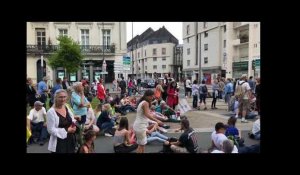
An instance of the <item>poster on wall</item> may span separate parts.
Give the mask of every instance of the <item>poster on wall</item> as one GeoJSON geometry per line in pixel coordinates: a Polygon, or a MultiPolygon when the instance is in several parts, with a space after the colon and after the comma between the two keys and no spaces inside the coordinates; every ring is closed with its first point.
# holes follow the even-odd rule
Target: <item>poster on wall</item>
{"type": "Polygon", "coordinates": [[[76,73],[70,73],[70,81],[72,82],[76,82],[77,80],[76,81],[77,77],[76,79],[76,73]]]}
{"type": "Polygon", "coordinates": [[[59,71],[58,74],[58,78],[61,78],[62,81],[65,75],[65,73],[61,71],[59,71]]]}
{"type": "Polygon", "coordinates": [[[179,98],[179,103],[177,107],[180,111],[181,115],[189,111],[190,109],[191,111],[191,108],[186,99],[184,98],[179,98]]]}

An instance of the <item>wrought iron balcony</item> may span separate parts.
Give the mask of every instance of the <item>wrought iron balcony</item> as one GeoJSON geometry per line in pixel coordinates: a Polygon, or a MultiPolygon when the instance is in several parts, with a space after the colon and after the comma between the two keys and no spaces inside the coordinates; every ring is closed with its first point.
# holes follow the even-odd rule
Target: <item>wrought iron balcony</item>
{"type": "MultiPolygon", "coordinates": [[[[115,45],[105,45],[103,48],[103,45],[80,45],[80,46],[82,53],[86,54],[93,53],[97,54],[101,54],[106,53],[104,54],[111,53],[115,53],[115,45]]],[[[59,45],[27,45],[27,53],[51,53],[56,51],[59,49],[59,45]]]]}

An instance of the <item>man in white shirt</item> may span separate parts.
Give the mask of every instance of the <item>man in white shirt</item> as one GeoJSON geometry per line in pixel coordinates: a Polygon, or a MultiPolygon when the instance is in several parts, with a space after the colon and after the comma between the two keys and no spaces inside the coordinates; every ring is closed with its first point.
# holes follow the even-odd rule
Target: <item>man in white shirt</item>
{"type": "Polygon", "coordinates": [[[260,140],[260,119],[257,119],[254,123],[252,129],[252,134],[253,134],[255,139],[258,140],[260,140]]]}
{"type": "MultiPolygon", "coordinates": [[[[220,153],[224,152],[223,147],[223,145],[224,141],[229,140],[225,135],[225,131],[226,131],[225,125],[221,122],[218,122],[215,126],[215,131],[211,134],[212,144],[211,149],[214,150],[210,153],[220,153]]],[[[238,153],[238,150],[236,146],[233,146],[233,150],[232,153],[238,153]]]]}
{"type": "Polygon", "coordinates": [[[191,98],[192,91],[192,87],[191,80],[190,79],[192,78],[188,77],[185,83],[186,93],[185,95],[188,96],[189,92],[190,92],[189,98],[190,96],[191,98]]]}
{"type": "Polygon", "coordinates": [[[215,150],[210,153],[238,153],[238,149],[237,148],[231,140],[227,139],[228,140],[224,140],[222,144],[222,149],[220,150],[215,150]]]}
{"type": "MultiPolygon", "coordinates": [[[[243,112],[242,113],[242,123],[246,123],[248,122],[245,118],[248,110],[250,107],[251,93],[251,89],[248,82],[246,81],[247,79],[247,74],[244,74],[241,76],[241,80],[237,83],[237,86],[241,85],[242,86],[242,90],[244,95],[243,95],[242,99],[240,99],[239,107],[239,111],[243,112]]],[[[237,87],[236,88],[237,90],[237,87]]]]}
{"type": "Polygon", "coordinates": [[[30,120],[32,136],[33,140],[36,138],[38,138],[39,143],[41,146],[44,145],[46,139],[48,134],[46,126],[46,111],[44,107],[42,106],[45,104],[39,101],[36,101],[34,104],[34,108],[32,109],[31,110],[27,118],[29,120],[30,120]]]}

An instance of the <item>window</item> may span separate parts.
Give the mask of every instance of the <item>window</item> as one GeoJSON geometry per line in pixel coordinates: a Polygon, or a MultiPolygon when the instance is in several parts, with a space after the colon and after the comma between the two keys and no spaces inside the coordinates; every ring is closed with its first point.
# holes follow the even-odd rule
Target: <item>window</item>
{"type": "Polygon", "coordinates": [[[190,48],[188,48],[187,51],[187,55],[190,55],[190,48]]]}
{"type": "Polygon", "coordinates": [[[208,62],[208,57],[204,57],[204,64],[207,64],[208,62]]]}
{"type": "Polygon", "coordinates": [[[153,61],[157,61],[157,57],[153,57],[153,61]]]}
{"type": "Polygon", "coordinates": [[[203,22],[203,27],[204,29],[207,28],[207,22],[203,22]]]}
{"type": "Polygon", "coordinates": [[[162,65],[162,69],[166,69],[166,65],[162,65]]]}
{"type": "Polygon", "coordinates": [[[41,49],[41,48],[46,46],[46,42],[45,29],[36,28],[35,31],[36,29],[36,42],[37,44],[39,49],[41,49]]]}
{"type": "Polygon", "coordinates": [[[186,30],[187,33],[185,34],[189,35],[190,31],[190,27],[191,26],[187,25],[186,30]]]}
{"type": "Polygon", "coordinates": [[[157,69],[157,65],[153,65],[153,69],[157,69]]]}
{"type": "Polygon", "coordinates": [[[68,30],[66,29],[59,29],[59,36],[68,36],[68,30]]]}
{"type": "Polygon", "coordinates": [[[204,32],[204,36],[205,38],[208,37],[208,32],[204,32]]]}
{"type": "Polygon", "coordinates": [[[145,57],[146,55],[146,49],[145,51],[145,57]]]}
{"type": "Polygon", "coordinates": [[[137,61],[140,63],[140,60],[137,61]]]}
{"type": "Polygon", "coordinates": [[[257,48],[257,44],[254,44],[254,48],[257,48]]]}
{"type": "Polygon", "coordinates": [[[85,46],[88,45],[89,45],[89,30],[87,29],[81,29],[81,45],[85,46]]]}
{"type": "Polygon", "coordinates": [[[187,66],[190,66],[190,60],[187,60],[187,66]]]}
{"type": "Polygon", "coordinates": [[[226,31],[226,25],[224,25],[224,34],[226,31]]]}
{"type": "Polygon", "coordinates": [[[145,62],[147,62],[147,58],[145,58],[145,62]]]}
{"type": "Polygon", "coordinates": [[[166,61],[166,57],[162,57],[162,61],[166,61]]]}
{"type": "Polygon", "coordinates": [[[226,48],[226,40],[224,40],[224,44],[223,47],[226,48]]]}
{"type": "Polygon", "coordinates": [[[138,52],[138,58],[140,58],[140,52],[138,52]]]}
{"type": "Polygon", "coordinates": [[[147,66],[145,66],[145,70],[147,70],[147,66]]]}
{"type": "Polygon", "coordinates": [[[153,55],[156,55],[156,50],[157,52],[156,48],[154,49],[153,50],[153,55]]]}
{"type": "Polygon", "coordinates": [[[103,41],[103,45],[104,45],[106,49],[108,48],[111,42],[111,34],[110,30],[102,30],[103,41]]]}
{"type": "Polygon", "coordinates": [[[162,48],[162,55],[165,55],[166,53],[166,48],[162,48]]]}
{"type": "Polygon", "coordinates": [[[208,44],[204,44],[204,50],[208,50],[208,44]]]}
{"type": "Polygon", "coordinates": [[[189,38],[187,38],[187,43],[189,43],[189,38]]]}

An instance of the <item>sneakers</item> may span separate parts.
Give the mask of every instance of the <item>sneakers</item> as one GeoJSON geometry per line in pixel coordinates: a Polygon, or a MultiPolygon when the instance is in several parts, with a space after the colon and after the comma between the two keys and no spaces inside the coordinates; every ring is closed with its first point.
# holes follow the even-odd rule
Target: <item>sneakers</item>
{"type": "Polygon", "coordinates": [[[108,133],[103,134],[108,137],[111,137],[114,136],[108,133]]]}
{"type": "Polygon", "coordinates": [[[248,121],[244,119],[245,120],[241,120],[241,123],[248,123],[248,121]]]}

